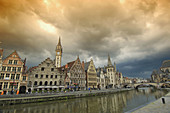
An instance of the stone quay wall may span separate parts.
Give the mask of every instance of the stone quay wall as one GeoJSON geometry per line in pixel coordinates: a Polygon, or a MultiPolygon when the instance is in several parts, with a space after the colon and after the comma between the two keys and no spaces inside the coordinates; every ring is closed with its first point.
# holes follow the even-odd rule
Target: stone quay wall
{"type": "Polygon", "coordinates": [[[134,90],[132,89],[114,89],[110,90],[92,90],[91,92],[89,91],[84,91],[68,92],[64,92],[48,94],[34,94],[18,95],[12,95],[0,96],[0,104],[1,106],[17,104],[31,103],[44,102],[49,101],[64,100],[76,98],[88,97],[95,96],[105,95],[109,94],[118,93],[120,92],[134,90]]]}

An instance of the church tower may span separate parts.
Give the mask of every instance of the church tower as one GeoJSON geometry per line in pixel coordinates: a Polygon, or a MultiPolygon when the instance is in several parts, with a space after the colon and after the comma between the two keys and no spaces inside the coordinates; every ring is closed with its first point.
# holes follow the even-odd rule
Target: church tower
{"type": "Polygon", "coordinates": [[[56,48],[56,53],[55,66],[58,67],[56,68],[61,67],[61,63],[62,55],[62,48],[60,38],[59,36],[59,40],[56,48]]]}
{"type": "Polygon", "coordinates": [[[112,66],[111,67],[113,66],[110,58],[110,55],[108,53],[108,66],[112,66]]]}

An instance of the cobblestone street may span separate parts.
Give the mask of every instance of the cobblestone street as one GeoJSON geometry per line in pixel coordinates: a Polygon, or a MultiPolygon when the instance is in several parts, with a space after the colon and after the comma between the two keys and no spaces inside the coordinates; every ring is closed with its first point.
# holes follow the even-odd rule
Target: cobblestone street
{"type": "Polygon", "coordinates": [[[170,113],[170,91],[168,94],[163,97],[164,99],[165,97],[165,104],[162,103],[162,98],[159,99],[153,102],[152,102],[149,104],[131,113],[170,113]]]}

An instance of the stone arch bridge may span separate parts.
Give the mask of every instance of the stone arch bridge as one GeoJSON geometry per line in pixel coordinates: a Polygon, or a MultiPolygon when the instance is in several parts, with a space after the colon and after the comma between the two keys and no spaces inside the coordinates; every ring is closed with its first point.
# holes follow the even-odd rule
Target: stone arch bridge
{"type": "Polygon", "coordinates": [[[129,84],[125,84],[124,86],[128,87],[132,87],[136,88],[142,86],[147,86],[160,87],[164,84],[166,83],[131,83],[129,84]]]}

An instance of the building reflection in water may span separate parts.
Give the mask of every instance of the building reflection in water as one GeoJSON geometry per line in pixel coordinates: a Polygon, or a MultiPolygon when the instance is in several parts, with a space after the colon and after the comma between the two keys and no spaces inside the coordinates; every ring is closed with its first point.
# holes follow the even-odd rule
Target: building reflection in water
{"type": "Polygon", "coordinates": [[[0,113],[122,113],[129,110],[134,109],[134,108],[147,103],[147,102],[152,101],[159,98],[167,93],[162,91],[150,89],[138,89],[140,90],[135,90],[118,93],[102,96],[89,97],[85,98],[80,98],[62,101],[48,102],[38,103],[28,104],[16,105],[0,107],[0,113]]]}

